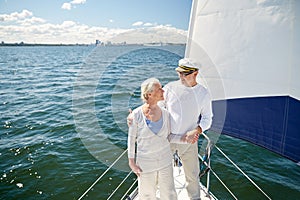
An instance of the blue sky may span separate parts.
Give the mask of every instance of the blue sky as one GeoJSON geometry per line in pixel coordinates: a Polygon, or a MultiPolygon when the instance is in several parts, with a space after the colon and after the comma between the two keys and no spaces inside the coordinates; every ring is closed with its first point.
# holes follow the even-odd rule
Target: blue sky
{"type": "Polygon", "coordinates": [[[82,42],[89,43],[88,39],[89,37],[92,43],[95,39],[106,40],[119,34],[130,30],[141,29],[147,30],[156,27],[160,27],[161,32],[165,27],[172,38],[173,33],[185,34],[188,28],[189,18],[192,0],[69,0],[0,0],[0,40],[6,42],[38,42],[53,43],[58,42],[64,43],[65,38],[68,38],[66,43],[72,43],[72,37],[75,42],[79,40],[80,36],[78,32],[82,33],[82,42]]]}

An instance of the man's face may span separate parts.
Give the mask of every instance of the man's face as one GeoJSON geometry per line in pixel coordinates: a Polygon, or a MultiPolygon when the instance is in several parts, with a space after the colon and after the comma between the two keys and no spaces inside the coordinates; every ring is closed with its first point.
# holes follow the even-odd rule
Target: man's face
{"type": "Polygon", "coordinates": [[[188,87],[192,86],[196,80],[197,72],[198,71],[193,71],[195,72],[184,73],[186,72],[177,72],[182,84],[188,87]]]}

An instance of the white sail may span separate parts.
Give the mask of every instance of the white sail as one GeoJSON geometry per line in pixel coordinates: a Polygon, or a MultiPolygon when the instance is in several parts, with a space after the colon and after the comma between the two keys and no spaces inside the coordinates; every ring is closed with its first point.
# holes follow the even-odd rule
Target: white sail
{"type": "Polygon", "coordinates": [[[189,57],[197,63],[201,64],[199,81],[206,85],[213,97],[214,118],[212,128],[214,130],[255,143],[298,162],[300,161],[300,140],[299,135],[300,113],[300,60],[299,56],[300,50],[300,0],[194,0],[193,2],[185,57],[189,57]]]}
{"type": "Polygon", "coordinates": [[[299,59],[300,45],[300,24],[299,20],[300,10],[300,1],[292,0],[229,0],[195,0],[193,5],[189,31],[189,38],[185,56],[195,59],[202,64],[202,68],[201,72],[206,82],[212,93],[215,100],[245,97],[270,96],[283,96],[287,95],[300,100],[300,81],[297,80],[300,75],[300,63],[299,59]]]}

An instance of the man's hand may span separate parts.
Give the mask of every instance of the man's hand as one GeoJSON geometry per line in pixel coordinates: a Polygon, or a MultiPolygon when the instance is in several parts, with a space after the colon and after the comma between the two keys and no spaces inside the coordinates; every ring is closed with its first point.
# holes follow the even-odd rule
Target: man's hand
{"type": "Polygon", "coordinates": [[[194,130],[187,132],[186,135],[187,142],[193,144],[198,141],[199,135],[197,130],[194,130]]]}
{"type": "Polygon", "coordinates": [[[129,113],[127,117],[127,125],[130,126],[131,126],[133,121],[132,111],[133,110],[129,109],[129,113]]]}
{"type": "Polygon", "coordinates": [[[193,144],[198,141],[199,135],[200,135],[202,131],[201,127],[198,126],[196,129],[189,131],[185,134],[182,136],[181,141],[186,142],[193,144]]]}

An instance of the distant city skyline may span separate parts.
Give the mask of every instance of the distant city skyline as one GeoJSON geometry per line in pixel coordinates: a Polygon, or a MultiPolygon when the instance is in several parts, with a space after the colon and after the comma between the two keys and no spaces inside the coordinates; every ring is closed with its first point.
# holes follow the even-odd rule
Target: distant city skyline
{"type": "Polygon", "coordinates": [[[59,1],[45,0],[41,1],[29,0],[0,0],[0,42],[11,43],[18,43],[22,42],[26,43],[65,44],[74,44],[78,43],[91,44],[98,40],[105,42],[110,41],[114,43],[124,42],[129,43],[152,43],[156,42],[171,43],[186,43],[186,37],[192,0],[150,0],[114,0],[110,1],[104,0],[85,0],[59,1]]]}

